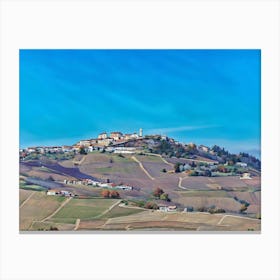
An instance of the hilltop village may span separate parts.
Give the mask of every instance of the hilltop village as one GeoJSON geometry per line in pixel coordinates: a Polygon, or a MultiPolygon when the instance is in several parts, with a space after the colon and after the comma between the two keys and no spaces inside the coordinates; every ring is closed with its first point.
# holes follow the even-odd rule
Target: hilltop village
{"type": "MultiPolygon", "coordinates": [[[[35,197],[43,201],[74,201],[69,204],[72,208],[68,212],[62,210],[47,222],[36,224],[30,220],[29,228],[48,228],[50,221],[58,228],[70,227],[67,221],[77,222],[82,217],[86,218],[83,223],[87,225],[87,217],[92,217],[91,207],[106,207],[99,215],[109,212],[115,217],[124,213],[128,214],[126,222],[130,225],[129,218],[131,213],[148,210],[163,213],[174,213],[205,212],[212,214],[230,213],[236,215],[247,215],[253,218],[260,217],[260,185],[261,163],[258,159],[245,153],[233,154],[216,145],[209,147],[192,143],[184,144],[164,135],[143,135],[143,130],[139,129],[138,133],[125,134],[121,132],[101,133],[95,138],[80,140],[73,145],[28,147],[19,151],[20,167],[20,187],[21,195],[37,193],[35,197]],[[84,213],[83,207],[90,207],[84,213]]],[[[177,216],[175,226],[186,227],[178,221],[182,218],[177,216]]],[[[143,212],[144,225],[148,227],[149,222],[143,212]]],[[[160,227],[165,223],[156,221],[155,225],[160,227]]],[[[23,218],[21,227],[26,230],[23,218]]],[[[100,229],[95,223],[91,225],[96,229],[100,229]]],[[[223,229],[219,224],[212,227],[223,229]]],[[[254,223],[254,227],[258,229],[258,222],[254,223]]],[[[26,216],[30,212],[27,208],[26,216]]],[[[155,217],[160,220],[160,215],[155,217]]],[[[105,220],[101,219],[98,224],[105,220]]]]}
{"type": "MultiPolygon", "coordinates": [[[[192,166],[177,166],[177,169],[190,169],[190,167],[196,167],[195,163],[200,158],[205,159],[210,161],[205,163],[204,167],[208,165],[214,165],[223,164],[224,168],[220,168],[220,171],[226,173],[226,171],[232,169],[236,171],[237,167],[245,168],[249,166],[259,171],[261,167],[260,161],[254,157],[244,153],[239,153],[238,155],[232,154],[216,145],[210,148],[204,145],[197,145],[193,143],[186,144],[176,141],[172,138],[162,135],[147,135],[143,136],[143,129],[139,128],[139,133],[124,134],[121,132],[113,132],[109,133],[103,132],[99,134],[97,138],[81,140],[71,146],[67,145],[59,146],[43,146],[29,147],[24,149],[20,149],[19,153],[20,161],[38,159],[42,156],[45,156],[59,160],[69,159],[77,154],[87,154],[96,151],[120,154],[141,154],[154,153],[169,158],[185,158],[193,161],[191,163],[192,166]],[[229,166],[235,166],[235,169],[234,169],[229,166]]],[[[203,159],[199,162],[203,163],[203,159]]],[[[200,163],[200,167],[204,165],[200,163]]]]}

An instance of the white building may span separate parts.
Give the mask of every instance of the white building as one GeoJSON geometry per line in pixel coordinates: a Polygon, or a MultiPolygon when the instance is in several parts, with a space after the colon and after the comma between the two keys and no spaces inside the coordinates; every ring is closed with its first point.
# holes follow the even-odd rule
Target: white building
{"type": "Polygon", "coordinates": [[[247,163],[239,162],[238,163],[237,161],[236,166],[244,167],[247,167],[247,163]]]}
{"type": "Polygon", "coordinates": [[[98,135],[98,139],[104,139],[108,138],[108,136],[106,132],[103,132],[98,135]]]}
{"type": "Polygon", "coordinates": [[[86,147],[90,146],[91,142],[90,140],[80,140],[79,145],[82,146],[86,147]]]}
{"type": "Polygon", "coordinates": [[[241,177],[239,178],[242,179],[252,179],[250,175],[252,174],[248,173],[243,173],[241,177]]]}

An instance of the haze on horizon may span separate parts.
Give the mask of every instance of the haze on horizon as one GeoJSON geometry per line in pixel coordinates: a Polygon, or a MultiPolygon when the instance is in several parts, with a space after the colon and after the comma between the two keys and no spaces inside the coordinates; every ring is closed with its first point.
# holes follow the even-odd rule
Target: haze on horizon
{"type": "Polygon", "coordinates": [[[20,50],[20,148],[36,145],[71,145],[81,139],[94,138],[101,132],[121,131],[125,133],[137,132],[141,126],[145,134],[159,133],[167,135],[185,143],[193,142],[210,146],[216,144],[236,153],[243,151],[260,157],[261,111],[260,72],[261,54],[260,50],[20,50]]]}

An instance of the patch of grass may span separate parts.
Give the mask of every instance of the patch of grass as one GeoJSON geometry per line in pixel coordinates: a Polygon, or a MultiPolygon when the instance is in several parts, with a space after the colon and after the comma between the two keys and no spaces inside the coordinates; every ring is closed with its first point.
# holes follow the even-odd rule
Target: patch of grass
{"type": "Polygon", "coordinates": [[[123,157],[121,157],[117,154],[112,154],[111,157],[112,158],[114,162],[121,162],[128,163],[135,162],[129,157],[131,156],[127,156],[123,155],[123,157]]]}
{"type": "Polygon", "coordinates": [[[39,191],[47,191],[47,188],[42,187],[42,186],[30,184],[30,185],[25,183],[21,183],[20,181],[20,189],[28,190],[39,191]]]}
{"type": "Polygon", "coordinates": [[[157,162],[161,163],[163,162],[161,158],[159,156],[147,155],[137,155],[136,157],[139,161],[144,162],[157,162]]]}
{"type": "Polygon", "coordinates": [[[77,218],[82,219],[91,219],[101,214],[112,205],[117,201],[113,199],[105,199],[99,198],[101,199],[73,199],[62,208],[51,220],[55,222],[66,223],[75,223],[75,222],[77,218]]]}
{"type": "Polygon", "coordinates": [[[113,218],[117,217],[126,216],[138,213],[143,211],[145,210],[130,208],[126,208],[118,206],[117,206],[113,208],[113,209],[103,216],[101,217],[104,218],[113,218]]]}

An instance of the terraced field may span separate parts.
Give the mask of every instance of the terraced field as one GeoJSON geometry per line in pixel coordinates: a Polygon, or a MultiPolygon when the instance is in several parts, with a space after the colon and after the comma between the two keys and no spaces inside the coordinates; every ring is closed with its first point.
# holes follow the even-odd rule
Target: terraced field
{"type": "Polygon", "coordinates": [[[82,224],[80,230],[138,230],[142,231],[151,230],[181,230],[185,231],[188,230],[197,231],[201,230],[220,231],[236,231],[243,230],[241,231],[253,230],[260,231],[260,221],[256,219],[245,219],[242,217],[233,217],[222,214],[194,213],[164,213],[157,211],[147,211],[127,216],[112,218],[102,221],[88,221],[82,224]]]}
{"type": "MultiPolygon", "coordinates": [[[[55,211],[61,204],[66,199],[62,197],[48,196],[47,196],[45,192],[37,192],[35,191],[31,198],[20,208],[20,230],[28,230],[32,224],[33,221],[39,221],[43,219],[55,211]]],[[[22,195],[22,193],[19,194],[22,195]]]]}
{"type": "Polygon", "coordinates": [[[49,220],[57,223],[75,223],[77,219],[89,219],[98,218],[105,211],[114,204],[119,201],[114,199],[104,199],[73,199],[54,216],[49,220]]]}

